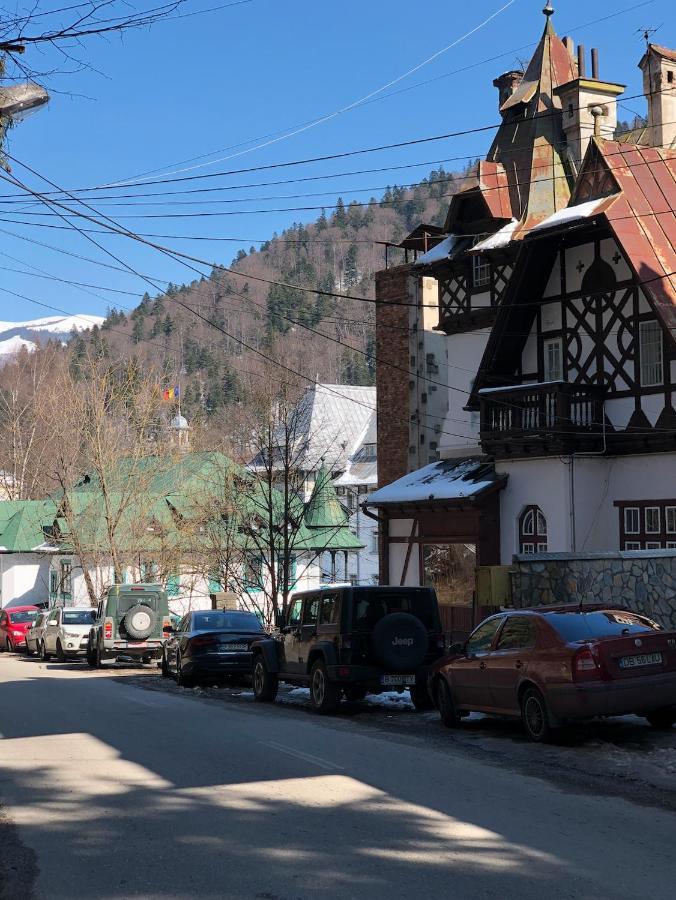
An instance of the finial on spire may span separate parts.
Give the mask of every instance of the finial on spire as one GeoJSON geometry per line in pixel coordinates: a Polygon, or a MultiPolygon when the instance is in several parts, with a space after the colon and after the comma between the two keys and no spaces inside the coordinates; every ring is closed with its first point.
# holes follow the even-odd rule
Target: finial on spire
{"type": "Polygon", "coordinates": [[[547,4],[542,11],[545,16],[549,17],[553,15],[555,11],[552,5],[551,0],[547,0],[547,4]]]}

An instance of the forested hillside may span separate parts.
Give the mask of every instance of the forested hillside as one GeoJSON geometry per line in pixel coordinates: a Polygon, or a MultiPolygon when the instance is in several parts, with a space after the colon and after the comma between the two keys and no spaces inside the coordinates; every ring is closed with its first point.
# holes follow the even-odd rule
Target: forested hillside
{"type": "MultiPolygon", "coordinates": [[[[165,294],[153,298],[146,294],[132,314],[112,309],[101,329],[75,338],[71,346],[77,358],[91,341],[115,356],[135,356],[142,362],[162,367],[168,383],[181,382],[184,413],[190,418],[212,419],[243,398],[256,378],[269,378],[271,370],[283,379],[285,369],[271,369],[265,358],[272,356],[311,379],[334,383],[371,384],[374,379],[374,304],[340,296],[374,297],[375,274],[385,263],[384,242],[398,243],[419,223],[442,225],[452,193],[462,185],[467,173],[450,175],[442,169],[433,171],[416,188],[389,187],[382,198],[363,203],[338,201],[333,209],[322,212],[312,224],[296,224],[262,245],[223,264],[237,271],[236,275],[215,267],[209,276],[183,286],[169,285],[165,294]],[[337,295],[329,296],[295,289],[293,285],[337,295]],[[287,283],[274,286],[253,277],[287,283]]],[[[390,250],[392,263],[402,251],[390,250]]]]}

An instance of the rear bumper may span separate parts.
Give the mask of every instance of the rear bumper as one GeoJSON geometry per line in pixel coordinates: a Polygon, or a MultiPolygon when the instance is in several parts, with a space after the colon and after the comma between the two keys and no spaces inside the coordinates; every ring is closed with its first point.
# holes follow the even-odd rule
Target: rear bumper
{"type": "Polygon", "coordinates": [[[120,641],[104,641],[103,648],[103,655],[108,658],[122,657],[135,658],[159,658],[162,653],[163,643],[158,641],[134,644],[120,641]]]}
{"type": "Polygon", "coordinates": [[[410,672],[392,672],[376,667],[352,665],[329,665],[327,669],[327,674],[332,681],[347,684],[358,684],[373,689],[386,690],[390,688],[405,687],[409,685],[383,685],[380,680],[384,676],[391,676],[395,678],[403,676],[415,675],[416,685],[426,685],[429,671],[429,667],[425,666],[410,672]]]}
{"type": "Polygon", "coordinates": [[[253,665],[253,654],[250,650],[245,652],[223,654],[215,653],[206,653],[196,657],[190,656],[182,659],[182,667],[185,672],[195,674],[199,673],[208,674],[251,674],[253,665]]]}
{"type": "Polygon", "coordinates": [[[640,714],[671,706],[676,706],[676,673],[664,675],[647,676],[597,684],[551,686],[546,690],[547,698],[552,714],[560,720],[582,719],[601,716],[622,715],[634,713],[640,714]]]}

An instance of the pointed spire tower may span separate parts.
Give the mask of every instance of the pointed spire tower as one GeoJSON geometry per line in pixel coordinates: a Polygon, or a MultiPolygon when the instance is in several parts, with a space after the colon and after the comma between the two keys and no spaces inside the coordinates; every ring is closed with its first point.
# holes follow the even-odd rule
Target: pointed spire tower
{"type": "Polygon", "coordinates": [[[489,161],[503,164],[508,179],[512,208],[525,227],[529,227],[567,205],[570,197],[572,182],[572,172],[567,160],[561,101],[555,92],[558,87],[577,78],[577,66],[564,42],[556,35],[552,20],[554,10],[549,0],[543,11],[546,18],[544,32],[522,79],[501,105],[500,112],[503,120],[487,157],[489,161]]]}

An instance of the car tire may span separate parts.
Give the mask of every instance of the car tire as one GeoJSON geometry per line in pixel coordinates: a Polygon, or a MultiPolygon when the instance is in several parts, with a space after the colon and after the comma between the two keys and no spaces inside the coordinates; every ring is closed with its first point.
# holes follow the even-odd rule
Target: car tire
{"type": "Polygon", "coordinates": [[[458,712],[450,689],[447,682],[444,678],[439,678],[436,683],[435,688],[435,698],[441,721],[446,728],[457,728],[461,723],[461,718],[458,712]]]}
{"type": "Polygon", "coordinates": [[[46,651],[46,647],[43,639],[40,646],[40,659],[44,662],[48,662],[51,658],[51,654],[46,651]]]}
{"type": "Polygon", "coordinates": [[[262,654],[258,654],[254,662],[252,680],[255,701],[260,702],[273,702],[276,698],[278,690],[278,676],[274,673],[269,672],[262,654]]]}
{"type": "Polygon", "coordinates": [[[168,666],[168,662],[166,657],[166,653],[163,652],[161,660],[161,674],[164,679],[170,677],[170,672],[168,666]]]}
{"type": "Polygon", "coordinates": [[[176,681],[178,686],[187,688],[191,688],[195,686],[195,679],[193,675],[189,675],[184,672],[180,654],[177,654],[176,669],[176,681]]]}
{"type": "Polygon", "coordinates": [[[90,638],[87,646],[86,655],[86,661],[89,667],[92,669],[96,668],[96,654],[92,647],[90,638]]]}
{"type": "Polygon", "coordinates": [[[7,652],[12,653],[16,652],[14,646],[12,642],[8,637],[7,644],[7,652]]]}
{"type": "Polygon", "coordinates": [[[60,662],[65,662],[66,658],[61,641],[60,639],[57,639],[56,648],[56,659],[60,662]]]}
{"type": "Polygon", "coordinates": [[[354,685],[345,689],[344,693],[347,701],[352,702],[358,702],[364,700],[369,692],[367,688],[358,685],[354,685]]]}
{"type": "Polygon", "coordinates": [[[27,640],[25,646],[24,651],[25,655],[29,657],[32,657],[34,652],[31,648],[27,640]]]}
{"type": "Polygon", "coordinates": [[[524,728],[529,738],[535,742],[546,743],[552,740],[553,732],[549,722],[549,716],[546,703],[540,691],[535,688],[529,688],[524,693],[521,699],[521,717],[524,728]]]}
{"type": "Polygon", "coordinates": [[[646,716],[647,720],[654,729],[667,730],[673,727],[676,722],[676,709],[671,707],[653,711],[646,716]]]}
{"type": "Polygon", "coordinates": [[[434,708],[434,704],[429,694],[426,684],[417,684],[409,688],[411,700],[416,711],[420,712],[430,710],[434,708]]]}
{"type": "Polygon", "coordinates": [[[329,679],[325,664],[322,660],[317,660],[312,667],[310,675],[310,696],[312,708],[317,712],[323,714],[331,713],[335,711],[339,703],[340,693],[335,683],[329,679]]]}

